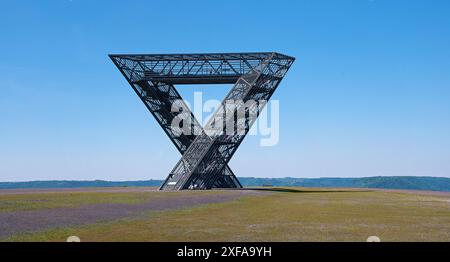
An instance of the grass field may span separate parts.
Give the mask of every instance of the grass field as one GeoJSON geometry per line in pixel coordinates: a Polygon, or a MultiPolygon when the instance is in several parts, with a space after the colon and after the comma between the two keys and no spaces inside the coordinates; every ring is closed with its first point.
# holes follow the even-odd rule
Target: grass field
{"type": "Polygon", "coordinates": [[[68,236],[76,235],[83,241],[366,241],[368,236],[376,235],[383,241],[450,241],[450,194],[444,193],[362,190],[287,188],[274,188],[262,190],[234,190],[191,192],[160,192],[142,189],[99,189],[95,190],[28,192],[0,191],[0,241],[65,241],[68,236]]]}

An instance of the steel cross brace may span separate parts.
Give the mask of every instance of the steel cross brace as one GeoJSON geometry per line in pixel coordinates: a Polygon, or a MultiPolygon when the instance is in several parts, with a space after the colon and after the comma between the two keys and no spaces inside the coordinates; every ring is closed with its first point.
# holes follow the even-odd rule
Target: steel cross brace
{"type": "Polygon", "coordinates": [[[246,114],[244,118],[235,121],[234,114],[226,114],[225,102],[230,101],[268,101],[271,96],[293,62],[294,58],[276,53],[235,53],[231,54],[189,54],[167,55],[109,55],[113,61],[177,148],[183,156],[159,189],[164,190],[203,189],[218,188],[241,188],[242,186],[228,166],[229,161],[249,130],[265,103],[244,108],[246,114]],[[237,129],[239,123],[244,125],[244,133],[238,133],[231,135],[225,134],[224,130],[215,130],[207,134],[184,103],[173,84],[212,83],[228,83],[236,83],[205,127],[210,128],[220,121],[237,129]],[[196,132],[191,135],[180,134],[170,124],[179,112],[172,112],[171,108],[175,101],[183,103],[183,112],[190,115],[192,127],[196,132]],[[257,116],[250,119],[250,115],[257,116]]]}

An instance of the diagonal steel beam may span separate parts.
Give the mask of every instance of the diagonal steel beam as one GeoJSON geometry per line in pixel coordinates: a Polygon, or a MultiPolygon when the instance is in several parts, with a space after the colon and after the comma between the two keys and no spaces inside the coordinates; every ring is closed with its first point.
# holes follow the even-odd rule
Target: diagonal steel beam
{"type": "MultiPolygon", "coordinates": [[[[171,173],[171,178],[162,185],[160,189],[167,190],[200,189],[208,189],[212,188],[219,175],[224,169],[228,163],[249,130],[256,118],[250,119],[249,117],[251,113],[257,117],[264,104],[260,106],[254,105],[248,108],[236,108],[235,110],[245,110],[244,121],[245,126],[243,135],[237,132],[232,135],[226,134],[224,129],[214,130],[212,134],[203,131],[201,135],[197,136],[194,141],[186,151],[171,173]]],[[[211,119],[210,119],[205,128],[214,126],[215,123],[221,122],[226,124],[223,126],[233,125],[236,131],[238,121],[235,120],[234,113],[230,114],[226,114],[226,102],[232,100],[234,101],[239,100],[244,102],[239,106],[245,106],[246,102],[251,100],[258,101],[262,100],[267,101],[271,96],[294,60],[278,61],[272,55],[266,59],[257,67],[246,74],[240,77],[211,119]]]]}
{"type": "MultiPolygon", "coordinates": [[[[152,114],[181,154],[183,154],[194,140],[196,132],[200,133],[203,129],[193,114],[189,109],[178,92],[173,85],[142,80],[138,80],[132,81],[134,74],[133,70],[137,67],[135,65],[131,70],[125,67],[123,67],[113,59],[113,61],[128,81],[136,93],[141,99],[148,109],[152,114]],[[183,108],[186,114],[187,113],[191,115],[193,135],[188,135],[175,133],[176,130],[171,126],[173,119],[177,116],[176,112],[172,112],[171,108],[175,101],[179,103],[183,103],[183,108]]],[[[224,187],[241,188],[242,186],[239,182],[230,168],[227,165],[219,177],[217,186],[224,187]]],[[[166,180],[170,178],[169,175],[166,180]]]]}

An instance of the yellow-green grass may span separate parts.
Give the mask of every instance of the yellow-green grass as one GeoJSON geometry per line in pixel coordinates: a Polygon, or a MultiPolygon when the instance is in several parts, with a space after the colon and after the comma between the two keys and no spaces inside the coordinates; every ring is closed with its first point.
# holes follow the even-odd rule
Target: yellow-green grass
{"type": "Polygon", "coordinates": [[[446,196],[435,196],[407,193],[376,191],[343,191],[296,189],[289,192],[276,191],[266,195],[247,196],[233,201],[217,204],[211,204],[180,210],[153,212],[144,217],[76,227],[60,228],[42,232],[14,236],[6,240],[13,241],[64,241],[69,235],[77,235],[84,241],[366,241],[368,236],[376,235],[383,241],[450,241],[450,198],[446,196]]]}
{"type": "MultiPolygon", "coordinates": [[[[12,191],[6,194],[0,194],[0,212],[22,211],[29,210],[35,210],[53,208],[71,208],[83,205],[94,204],[116,203],[129,204],[139,204],[157,198],[177,197],[184,192],[160,192],[153,188],[98,188],[94,189],[90,188],[88,189],[82,189],[63,191],[23,193],[11,193],[12,191]]],[[[191,193],[198,194],[196,191],[191,193]]]]}

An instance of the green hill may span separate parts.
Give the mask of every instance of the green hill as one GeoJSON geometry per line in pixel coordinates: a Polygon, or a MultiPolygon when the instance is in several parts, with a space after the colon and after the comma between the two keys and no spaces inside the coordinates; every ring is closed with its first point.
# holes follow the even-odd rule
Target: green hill
{"type": "Polygon", "coordinates": [[[240,178],[241,184],[248,186],[259,186],[263,185],[282,186],[316,187],[334,187],[371,188],[394,189],[428,190],[439,191],[450,191],[450,178],[438,177],[424,177],[402,176],[398,176],[382,177],[349,178],[309,178],[311,179],[295,178],[240,178]]]}
{"type": "MultiPolygon", "coordinates": [[[[341,187],[362,188],[402,189],[442,191],[450,191],[450,178],[438,177],[424,177],[402,176],[396,176],[380,177],[346,178],[295,178],[291,177],[281,178],[266,178],[244,177],[239,178],[243,186],[285,186],[308,187],[330,187],[337,188],[341,187]]],[[[109,181],[96,180],[94,181],[41,181],[19,182],[0,182],[0,189],[37,188],[70,188],[93,187],[130,187],[149,186],[153,187],[161,185],[162,180],[128,181],[115,182],[109,181]]]]}

